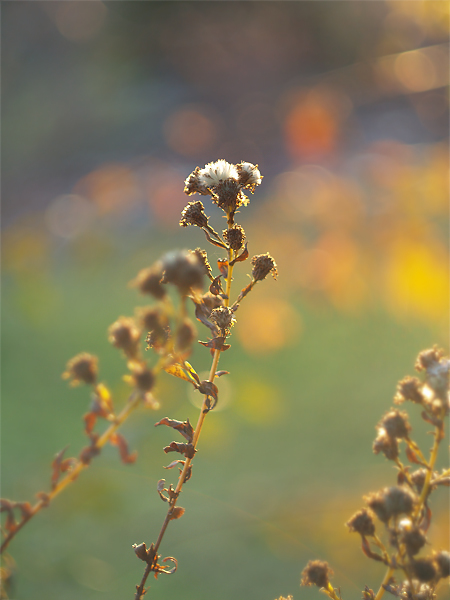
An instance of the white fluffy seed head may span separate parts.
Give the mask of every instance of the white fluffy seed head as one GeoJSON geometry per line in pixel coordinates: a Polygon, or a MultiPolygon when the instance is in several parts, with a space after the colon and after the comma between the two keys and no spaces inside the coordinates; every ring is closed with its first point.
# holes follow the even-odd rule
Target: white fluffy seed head
{"type": "Polygon", "coordinates": [[[222,159],[219,160],[208,164],[199,172],[199,177],[200,183],[206,187],[213,187],[218,185],[228,179],[238,179],[238,173],[235,165],[233,165],[222,159]]]}

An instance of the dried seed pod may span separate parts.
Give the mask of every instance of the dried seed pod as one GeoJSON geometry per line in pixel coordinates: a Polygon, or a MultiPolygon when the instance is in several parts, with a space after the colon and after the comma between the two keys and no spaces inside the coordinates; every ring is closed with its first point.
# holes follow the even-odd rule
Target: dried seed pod
{"type": "Polygon", "coordinates": [[[245,234],[244,230],[241,226],[237,225],[233,225],[232,227],[223,231],[223,236],[232,250],[237,251],[241,249],[244,244],[245,238],[245,234]]]}
{"type": "Polygon", "coordinates": [[[411,429],[408,419],[408,413],[392,409],[384,415],[377,427],[383,429],[389,437],[398,439],[407,438],[411,429]]]}
{"type": "Polygon", "coordinates": [[[308,562],[302,573],[301,584],[303,586],[310,586],[315,585],[320,588],[327,588],[329,584],[329,579],[333,574],[333,572],[326,561],[314,560],[308,562]]]}
{"type": "Polygon", "coordinates": [[[266,254],[258,255],[252,257],[251,262],[253,267],[252,272],[252,276],[254,281],[260,281],[266,278],[269,273],[271,273],[275,280],[278,273],[277,266],[275,261],[267,252],[266,254]]]}
{"type": "Polygon", "coordinates": [[[162,266],[160,261],[153,266],[148,268],[142,269],[134,280],[129,283],[138,288],[142,294],[150,294],[156,299],[162,299],[166,294],[166,290],[161,283],[162,275],[162,266]]]}
{"type": "Polygon", "coordinates": [[[71,385],[74,386],[83,383],[90,385],[94,385],[97,381],[98,369],[98,358],[90,354],[84,352],[77,355],[68,361],[66,367],[66,371],[61,375],[65,379],[71,379],[71,385]]]}
{"type": "Polygon", "coordinates": [[[373,515],[368,509],[364,508],[357,512],[356,512],[346,524],[349,528],[351,532],[355,532],[359,533],[363,536],[373,536],[375,532],[375,526],[373,518],[373,515]]]}
{"type": "Polygon", "coordinates": [[[180,226],[186,227],[192,225],[202,228],[207,226],[209,217],[208,218],[204,211],[204,205],[200,200],[195,202],[189,202],[183,210],[181,214],[180,226]]]}
{"type": "Polygon", "coordinates": [[[187,295],[192,289],[200,289],[203,284],[203,278],[205,271],[205,266],[200,261],[196,254],[188,251],[176,251],[166,254],[163,260],[163,267],[164,271],[162,283],[170,283],[176,286],[182,295],[187,295]]]}
{"type": "Polygon", "coordinates": [[[119,317],[119,319],[110,326],[108,330],[108,340],[116,347],[123,350],[126,355],[130,358],[134,358],[138,355],[140,338],[141,332],[132,318],[124,317],[119,317]]]}
{"type": "Polygon", "coordinates": [[[397,388],[397,393],[395,397],[394,396],[394,401],[396,404],[400,404],[407,400],[411,401],[414,403],[423,404],[424,400],[425,399],[421,390],[423,386],[422,382],[416,377],[411,377],[407,376],[398,383],[397,388]]]}

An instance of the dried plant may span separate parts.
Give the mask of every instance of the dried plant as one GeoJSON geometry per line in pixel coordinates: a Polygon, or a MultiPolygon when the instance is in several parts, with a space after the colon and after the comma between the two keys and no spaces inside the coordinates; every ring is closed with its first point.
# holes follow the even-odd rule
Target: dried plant
{"type": "MultiPolygon", "coordinates": [[[[117,446],[123,463],[134,463],[138,454],[129,450],[126,439],[118,430],[133,411],[143,404],[156,409],[159,405],[152,393],[157,376],[164,371],[187,382],[204,396],[195,429],[188,420],[183,422],[164,417],[154,425],[164,425],[176,431],[185,441],[172,441],[163,452],[181,455],[164,468],[179,468],[177,484],[166,484],[165,479],[160,479],[156,491],[168,507],[157,540],[147,548],[146,543],[134,544],[134,552],[145,564],[144,573],[135,593],[135,600],[141,599],[146,592],[145,584],[151,572],[156,578],[160,573],[172,574],[178,566],[174,557],[163,558],[162,563],[172,562],[171,567],[160,563],[159,549],[169,523],[181,517],[186,511],[177,503],[183,487],[191,478],[193,461],[204,422],[208,414],[219,402],[218,389],[214,382],[215,378],[229,373],[218,370],[219,356],[231,347],[227,342],[240,304],[257,283],[271,274],[276,277],[277,265],[268,253],[252,256],[250,281],[231,304],[232,275],[235,265],[248,259],[249,255],[244,229],[234,221],[238,209],[248,204],[247,190],[252,193],[263,179],[256,165],[245,162],[234,165],[221,159],[202,168],[197,167],[185,182],[185,193],[209,196],[226,215],[227,228],[220,234],[212,227],[201,201],[189,202],[182,212],[180,226],[193,225],[203,229],[208,242],[226,252],[226,257],[218,261],[218,275],[214,275],[205,250],[169,252],[153,265],[140,271],[132,283],[141,293],[152,297],[156,304],[137,309],[134,317],[120,317],[108,328],[108,338],[112,345],[121,351],[126,362],[127,372],[125,378],[133,389],[120,413],[115,410],[111,392],[105,384],[98,381],[98,361],[96,357],[84,352],[70,360],[63,375],[72,385],[85,384],[92,388],[91,408],[84,416],[84,429],[89,441],[78,457],[64,458],[65,449],[57,454],[52,463],[50,490],[38,492],[36,504],[1,499],[1,510],[4,514],[2,553],[28,521],[36,515],[81,474],[107,443],[117,446]],[[208,380],[201,380],[193,366],[187,361],[197,338],[196,329],[188,313],[187,301],[192,301],[196,319],[208,329],[209,338],[199,343],[209,349],[212,357],[208,380]],[[141,346],[144,339],[155,357],[152,367],[141,346]],[[99,421],[106,421],[107,425],[102,434],[96,429],[99,421]],[[210,280],[207,291],[203,289],[204,279],[210,280]]],[[[13,570],[10,557],[6,556],[2,571],[3,579],[2,597],[7,597],[7,584],[13,570]]]]}
{"type": "MultiPolygon", "coordinates": [[[[364,556],[386,565],[387,569],[377,593],[366,586],[361,597],[365,600],[381,600],[385,592],[403,600],[434,600],[438,583],[450,576],[450,553],[444,550],[430,550],[426,535],[432,519],[430,497],[438,488],[450,485],[450,469],[446,468],[439,472],[434,471],[440,445],[444,437],[444,420],[449,412],[449,397],[448,393],[450,360],[444,356],[444,352],[436,347],[420,352],[416,362],[416,370],[424,373],[423,381],[416,377],[407,377],[399,382],[394,402],[399,405],[408,402],[421,407],[421,416],[427,425],[433,426],[434,441],[428,459],[411,437],[412,428],[409,422],[407,412],[392,408],[383,416],[377,426],[377,436],[373,444],[373,453],[383,455],[394,463],[398,472],[396,484],[364,496],[366,506],[354,514],[346,524],[350,532],[357,532],[361,537],[364,556]],[[403,464],[400,459],[400,444],[404,444],[405,455],[410,465],[403,464]],[[420,553],[428,545],[425,555],[420,553]]],[[[329,581],[333,573],[326,561],[313,560],[308,562],[302,574],[301,584],[307,586],[315,585],[334,600],[342,599],[339,587],[335,589],[329,581]]]]}

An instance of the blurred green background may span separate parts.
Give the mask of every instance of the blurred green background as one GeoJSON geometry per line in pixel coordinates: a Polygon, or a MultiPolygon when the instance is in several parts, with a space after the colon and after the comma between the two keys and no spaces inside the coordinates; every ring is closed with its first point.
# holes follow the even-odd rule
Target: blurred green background
{"type": "MultiPolygon", "coordinates": [[[[100,355],[101,378],[111,386],[118,407],[127,399],[123,360],[107,341],[106,328],[120,315],[130,315],[146,301],[126,284],[144,267],[172,248],[207,246],[200,230],[178,228],[179,213],[186,203],[182,183],[193,168],[219,158],[257,163],[265,179],[238,218],[248,235],[250,255],[270,252],[278,261],[279,279],[261,282],[240,307],[231,342],[219,365],[231,374],[220,383],[221,404],[208,418],[191,480],[181,495],[186,515],[170,527],[160,552],[177,557],[180,571],[151,583],[151,598],[272,600],[280,595],[317,599],[318,590],[298,589],[301,570],[310,558],[329,560],[345,599],[358,598],[365,583],[377,589],[384,570],[361,555],[357,536],[350,536],[343,524],[362,504],[362,495],[396,481],[391,464],[370,451],[377,421],[392,404],[397,380],[412,372],[416,354],[436,342],[448,349],[448,3],[439,1],[381,2],[11,2],[2,4],[2,275],[2,496],[25,501],[50,485],[50,464],[55,453],[70,443],[68,455],[77,455],[86,442],[81,417],[90,404],[86,388],[70,389],[60,376],[68,359],[83,350],[100,355]]],[[[18,567],[11,599],[131,598],[143,570],[130,545],[155,540],[166,511],[155,490],[158,479],[173,480],[162,448],[174,439],[169,429],[152,427],[163,416],[196,422],[197,412],[185,384],[166,375],[158,380],[159,411],[141,410],[122,429],[139,461],[123,467],[114,448],[109,446],[81,477],[22,531],[9,547],[18,567]]],[[[444,492],[434,503],[436,520],[429,536],[438,547],[448,548],[448,499],[444,492]]],[[[190,360],[198,371],[209,370],[210,354],[200,346],[190,360]]],[[[426,428],[414,414],[416,438],[426,450],[431,443],[426,428]]],[[[246,282],[247,263],[236,269],[236,291],[246,282]]],[[[216,230],[223,222],[216,206],[206,206],[216,230]]],[[[221,256],[213,248],[211,262],[221,256]]],[[[199,325],[199,339],[208,335],[199,325]]]]}

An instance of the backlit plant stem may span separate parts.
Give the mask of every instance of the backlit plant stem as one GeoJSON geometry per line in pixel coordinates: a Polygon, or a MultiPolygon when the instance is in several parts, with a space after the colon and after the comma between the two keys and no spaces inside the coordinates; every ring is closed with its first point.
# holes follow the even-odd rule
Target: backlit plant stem
{"type": "MultiPolygon", "coordinates": [[[[76,480],[80,473],[90,465],[79,460],[77,463],[67,475],[57,483],[57,485],[32,507],[30,511],[5,538],[1,546],[0,553],[2,553],[8,546],[10,542],[25,524],[33,517],[40,512],[41,509],[47,507],[52,500],[57,496],[71,483],[76,480]]],[[[114,421],[93,445],[93,448],[99,450],[109,441],[112,436],[127,419],[134,410],[135,410],[142,400],[142,395],[138,390],[134,390],[130,396],[125,406],[114,421]]]]}

